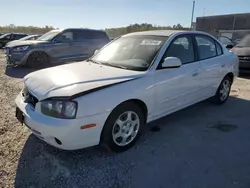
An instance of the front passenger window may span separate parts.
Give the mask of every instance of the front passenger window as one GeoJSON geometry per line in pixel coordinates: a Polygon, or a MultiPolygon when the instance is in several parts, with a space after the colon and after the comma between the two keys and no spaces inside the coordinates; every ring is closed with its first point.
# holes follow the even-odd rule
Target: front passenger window
{"type": "Polygon", "coordinates": [[[174,40],[170,45],[167,50],[166,54],[164,55],[164,59],[167,57],[176,57],[180,59],[183,64],[189,63],[194,61],[194,51],[192,42],[190,38],[191,37],[184,36],[186,37],[179,37],[175,39],[174,40]]]}

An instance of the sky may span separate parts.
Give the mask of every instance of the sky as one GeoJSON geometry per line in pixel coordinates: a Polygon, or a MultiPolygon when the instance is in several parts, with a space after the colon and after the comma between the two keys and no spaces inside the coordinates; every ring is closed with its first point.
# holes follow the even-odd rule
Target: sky
{"type": "MultiPolygon", "coordinates": [[[[180,23],[181,25],[189,27],[191,20],[192,4],[193,0],[0,0],[0,26],[12,24],[26,26],[30,25],[37,26],[42,26],[49,25],[58,28],[81,27],[98,29],[122,27],[137,23],[147,23],[164,26],[171,26],[180,23]]],[[[194,17],[216,15],[222,14],[241,13],[250,12],[250,0],[196,0],[196,3],[194,17]]]]}

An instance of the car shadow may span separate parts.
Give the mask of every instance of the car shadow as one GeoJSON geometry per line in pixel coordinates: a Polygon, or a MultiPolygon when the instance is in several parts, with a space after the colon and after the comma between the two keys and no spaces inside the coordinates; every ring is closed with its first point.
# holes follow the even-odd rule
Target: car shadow
{"type": "Polygon", "coordinates": [[[58,64],[53,64],[47,67],[42,68],[38,69],[33,69],[25,67],[15,66],[10,65],[6,65],[5,74],[10,77],[17,78],[22,78],[26,76],[28,74],[35,71],[41,70],[45,68],[50,68],[58,66],[68,64],[66,63],[56,63],[58,64]]]}
{"type": "Polygon", "coordinates": [[[5,73],[8,76],[14,78],[22,78],[26,76],[28,74],[37,70],[38,69],[33,69],[20,67],[6,66],[5,73]]]}
{"type": "Polygon", "coordinates": [[[239,76],[241,78],[250,79],[250,74],[248,73],[240,73],[239,76]]]}
{"type": "Polygon", "coordinates": [[[116,154],[108,152],[99,146],[75,151],[66,151],[60,150],[48,145],[31,134],[27,140],[22,150],[17,167],[15,181],[15,187],[107,187],[161,187],[185,187],[186,183],[192,187],[231,187],[231,180],[226,178],[224,172],[227,172],[240,180],[244,180],[250,172],[245,166],[250,156],[250,151],[243,148],[249,148],[250,138],[248,133],[250,130],[248,123],[250,101],[231,96],[228,101],[223,105],[216,106],[207,101],[197,104],[148,124],[145,130],[145,133],[134,147],[127,151],[122,153],[116,154]],[[217,128],[221,125],[234,127],[228,131],[217,128]],[[153,130],[152,127],[159,127],[153,130]],[[233,168],[235,164],[238,168],[233,168]],[[185,173],[185,179],[182,178],[185,173]],[[234,151],[234,156],[231,152],[234,151]]]}

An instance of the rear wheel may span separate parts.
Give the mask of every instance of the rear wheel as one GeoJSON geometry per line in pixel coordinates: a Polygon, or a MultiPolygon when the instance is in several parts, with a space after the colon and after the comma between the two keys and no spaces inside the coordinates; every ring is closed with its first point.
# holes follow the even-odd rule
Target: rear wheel
{"type": "Polygon", "coordinates": [[[145,123],[145,118],[141,109],[135,104],[131,102],[129,102],[121,105],[116,108],[110,115],[104,126],[104,128],[102,134],[102,144],[108,149],[115,152],[121,152],[126,150],[132,147],[136,142],[140,135],[145,123]]]}
{"type": "Polygon", "coordinates": [[[31,68],[44,68],[48,66],[50,62],[49,61],[49,57],[46,53],[42,52],[33,52],[28,58],[27,62],[27,66],[31,68]]]}
{"type": "Polygon", "coordinates": [[[222,81],[220,85],[217,90],[216,95],[212,98],[212,102],[216,104],[223,104],[228,99],[230,92],[232,83],[232,79],[230,77],[226,76],[222,81]]]}

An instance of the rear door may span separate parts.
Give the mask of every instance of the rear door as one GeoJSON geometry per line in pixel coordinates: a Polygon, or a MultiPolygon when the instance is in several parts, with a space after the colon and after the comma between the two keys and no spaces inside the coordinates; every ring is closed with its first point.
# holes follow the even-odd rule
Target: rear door
{"type": "Polygon", "coordinates": [[[206,35],[194,35],[194,38],[196,42],[199,61],[202,67],[202,86],[204,89],[202,90],[204,97],[209,97],[215,94],[216,91],[225,74],[224,74],[226,66],[225,63],[223,55],[223,51],[221,45],[212,38],[206,35]]]}
{"type": "Polygon", "coordinates": [[[98,49],[100,49],[109,42],[110,42],[110,40],[106,33],[107,32],[101,31],[94,31],[93,36],[94,42],[95,40],[94,47],[94,51],[98,49]]]}
{"type": "Polygon", "coordinates": [[[155,73],[156,94],[156,98],[157,104],[155,116],[157,118],[183,108],[192,104],[199,101],[200,97],[199,93],[201,88],[201,73],[200,75],[201,67],[200,63],[196,59],[192,38],[188,35],[182,35],[175,38],[171,43],[165,53],[162,59],[164,60],[167,57],[176,57],[180,59],[183,65],[178,68],[171,68],[163,69],[159,68],[155,73]]]}

